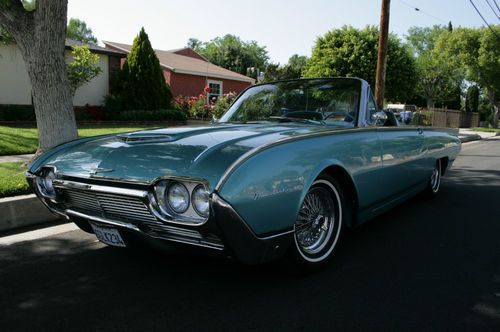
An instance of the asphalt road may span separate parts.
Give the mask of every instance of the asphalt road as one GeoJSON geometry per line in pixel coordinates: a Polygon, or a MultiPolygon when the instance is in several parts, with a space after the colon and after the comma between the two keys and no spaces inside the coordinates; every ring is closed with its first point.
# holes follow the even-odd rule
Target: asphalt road
{"type": "Polygon", "coordinates": [[[251,267],[224,260],[195,255],[146,251],[133,252],[103,246],[91,236],[80,231],[68,232],[33,241],[0,246],[0,331],[121,331],[125,330],[202,331],[212,330],[233,331],[241,330],[304,331],[328,330],[399,331],[500,331],[500,139],[464,144],[462,152],[453,169],[443,181],[440,194],[430,201],[418,197],[367,224],[347,232],[332,264],[320,272],[309,276],[298,275],[284,262],[251,267]]]}

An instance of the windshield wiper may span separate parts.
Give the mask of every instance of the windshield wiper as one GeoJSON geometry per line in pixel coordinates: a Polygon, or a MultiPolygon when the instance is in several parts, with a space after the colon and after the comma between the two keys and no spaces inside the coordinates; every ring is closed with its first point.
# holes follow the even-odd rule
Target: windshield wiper
{"type": "Polygon", "coordinates": [[[315,120],[303,118],[294,117],[278,116],[270,116],[269,118],[274,120],[278,120],[280,122],[295,122],[302,123],[317,124],[326,125],[326,122],[322,120],[315,120]]]}

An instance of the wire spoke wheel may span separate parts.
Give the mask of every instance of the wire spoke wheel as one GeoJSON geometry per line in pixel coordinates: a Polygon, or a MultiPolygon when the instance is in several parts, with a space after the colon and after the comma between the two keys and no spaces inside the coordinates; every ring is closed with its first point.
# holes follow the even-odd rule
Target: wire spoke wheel
{"type": "Polygon", "coordinates": [[[317,179],[309,189],[303,201],[298,213],[294,227],[295,229],[295,256],[303,263],[315,265],[327,260],[331,255],[337,243],[342,224],[342,201],[343,197],[336,181],[332,178],[324,176],[317,179]]]}
{"type": "Polygon", "coordinates": [[[305,198],[296,222],[296,232],[297,240],[302,249],[307,253],[316,253],[322,249],[331,236],[335,219],[334,213],[335,207],[332,199],[327,189],[321,187],[317,187],[309,191],[305,198]]]}
{"type": "Polygon", "coordinates": [[[441,171],[440,173],[441,165],[441,161],[439,160],[437,160],[435,167],[431,176],[430,183],[430,188],[433,193],[437,193],[439,191],[441,176],[441,171]]]}

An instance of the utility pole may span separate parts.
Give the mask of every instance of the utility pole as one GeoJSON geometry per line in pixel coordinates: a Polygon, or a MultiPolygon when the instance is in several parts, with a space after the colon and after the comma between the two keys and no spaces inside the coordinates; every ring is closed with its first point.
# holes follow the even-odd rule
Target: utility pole
{"type": "Polygon", "coordinates": [[[376,73],[375,92],[375,98],[378,108],[382,110],[383,106],[385,89],[385,82],[387,62],[388,39],[389,27],[390,0],[382,0],[379,34],[378,53],[376,73]]]}

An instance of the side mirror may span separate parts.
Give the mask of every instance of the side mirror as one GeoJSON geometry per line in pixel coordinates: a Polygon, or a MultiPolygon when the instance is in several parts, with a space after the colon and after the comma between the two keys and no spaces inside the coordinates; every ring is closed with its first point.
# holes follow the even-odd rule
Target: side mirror
{"type": "Polygon", "coordinates": [[[372,115],[372,121],[373,125],[378,126],[383,126],[388,118],[385,112],[381,111],[379,111],[372,115]]]}

